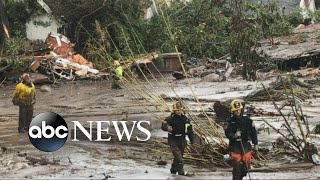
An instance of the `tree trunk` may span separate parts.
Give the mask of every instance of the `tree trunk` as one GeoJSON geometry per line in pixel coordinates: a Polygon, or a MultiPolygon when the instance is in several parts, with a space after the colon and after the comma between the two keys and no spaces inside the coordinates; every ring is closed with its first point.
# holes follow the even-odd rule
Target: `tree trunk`
{"type": "Polygon", "coordinates": [[[0,0],[0,34],[1,40],[6,38],[10,38],[9,33],[9,23],[5,8],[5,6],[3,0],[0,0]]]}

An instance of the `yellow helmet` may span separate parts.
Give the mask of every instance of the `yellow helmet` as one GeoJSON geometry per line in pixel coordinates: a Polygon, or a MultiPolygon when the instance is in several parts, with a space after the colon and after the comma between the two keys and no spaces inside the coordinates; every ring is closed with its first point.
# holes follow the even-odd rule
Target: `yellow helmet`
{"type": "Polygon", "coordinates": [[[230,108],[231,112],[238,110],[241,110],[243,107],[240,101],[241,100],[233,100],[230,104],[230,108]]]}
{"type": "Polygon", "coordinates": [[[183,110],[183,106],[181,102],[179,101],[177,101],[177,102],[173,104],[173,108],[172,111],[183,110]]]}
{"type": "Polygon", "coordinates": [[[118,62],[117,60],[113,62],[115,63],[112,65],[116,66],[120,66],[119,60],[118,62]]]}

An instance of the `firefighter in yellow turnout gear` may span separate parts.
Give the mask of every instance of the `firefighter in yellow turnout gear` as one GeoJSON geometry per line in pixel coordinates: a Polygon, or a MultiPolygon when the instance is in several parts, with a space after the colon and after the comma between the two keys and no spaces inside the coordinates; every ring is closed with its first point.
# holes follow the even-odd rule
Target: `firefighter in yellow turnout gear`
{"type": "Polygon", "coordinates": [[[176,102],[173,106],[173,113],[162,122],[161,130],[169,132],[168,133],[168,143],[174,157],[173,163],[172,163],[170,171],[173,174],[185,175],[184,168],[183,157],[184,151],[187,145],[187,142],[185,137],[187,134],[190,141],[192,145],[193,143],[193,130],[189,119],[183,114],[183,110],[182,103],[180,102],[176,102]]]}
{"type": "Polygon", "coordinates": [[[33,117],[33,106],[35,102],[35,87],[33,83],[31,82],[29,74],[25,73],[22,76],[22,82],[18,83],[13,94],[13,101],[12,99],[13,104],[19,106],[19,115],[18,132],[21,133],[28,131],[28,128],[33,117]]]}
{"type": "Polygon", "coordinates": [[[114,65],[113,63],[115,69],[112,72],[112,87],[110,88],[115,89],[122,89],[121,85],[123,76],[123,69],[120,64],[119,61],[114,61],[114,65]]]}

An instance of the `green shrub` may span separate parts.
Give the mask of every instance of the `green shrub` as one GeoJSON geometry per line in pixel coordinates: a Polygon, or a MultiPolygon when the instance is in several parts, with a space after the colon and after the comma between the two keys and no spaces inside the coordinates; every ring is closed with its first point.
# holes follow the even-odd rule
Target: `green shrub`
{"type": "Polygon", "coordinates": [[[299,33],[298,35],[299,39],[303,42],[306,42],[308,37],[309,37],[307,34],[303,33],[299,33]]]}
{"type": "Polygon", "coordinates": [[[288,35],[292,32],[293,28],[293,25],[289,22],[284,19],[280,19],[274,23],[270,26],[271,31],[271,35],[276,36],[281,36],[288,35]]]}
{"type": "Polygon", "coordinates": [[[320,10],[316,10],[316,11],[312,13],[312,15],[317,23],[319,23],[320,21],[320,10]]]}
{"type": "Polygon", "coordinates": [[[5,42],[5,48],[6,56],[12,56],[25,54],[25,45],[26,39],[23,35],[19,34],[21,35],[17,35],[9,39],[5,42]]]}
{"type": "Polygon", "coordinates": [[[22,67],[25,65],[21,58],[26,52],[25,51],[25,46],[26,38],[22,37],[24,36],[20,34],[21,35],[17,35],[9,39],[5,42],[5,51],[4,58],[8,64],[12,64],[14,68],[17,68],[22,67]]]}
{"type": "Polygon", "coordinates": [[[301,14],[300,10],[296,9],[298,10],[296,10],[289,14],[285,16],[286,21],[290,23],[291,25],[295,27],[302,23],[303,23],[303,16],[301,14]]]}
{"type": "Polygon", "coordinates": [[[7,57],[3,59],[5,60],[7,64],[11,64],[13,66],[10,66],[14,69],[18,69],[22,67],[25,67],[26,64],[21,60],[21,56],[15,56],[11,57],[7,57]]]}
{"type": "Polygon", "coordinates": [[[155,61],[153,61],[155,65],[159,70],[163,70],[165,67],[165,65],[164,60],[162,56],[158,56],[158,57],[153,60],[155,61]]]}

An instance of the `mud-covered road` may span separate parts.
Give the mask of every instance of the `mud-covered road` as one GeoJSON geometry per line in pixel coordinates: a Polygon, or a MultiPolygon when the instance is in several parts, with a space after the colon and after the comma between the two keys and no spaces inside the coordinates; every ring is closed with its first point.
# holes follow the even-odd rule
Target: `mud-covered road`
{"type": "MultiPolygon", "coordinates": [[[[202,169],[186,164],[185,169],[196,173],[193,177],[176,176],[169,174],[171,159],[167,157],[154,156],[146,154],[143,143],[136,145],[128,143],[98,142],[83,140],[75,142],[69,138],[65,145],[56,152],[48,153],[42,152],[34,148],[29,141],[27,134],[17,134],[18,107],[12,105],[10,97],[16,85],[8,82],[0,87],[0,178],[20,178],[45,179],[51,178],[82,179],[97,179],[110,178],[123,179],[127,178],[136,179],[231,179],[231,173],[229,168],[220,168],[202,169]],[[157,165],[158,160],[165,160],[167,165],[157,165]]],[[[151,137],[166,137],[165,133],[159,130],[160,126],[160,121],[156,119],[155,115],[162,118],[166,117],[170,113],[161,111],[161,107],[155,108],[154,104],[146,101],[138,95],[134,97],[128,89],[116,90],[111,90],[109,81],[79,81],[75,82],[62,82],[52,87],[51,92],[40,92],[40,86],[37,86],[37,100],[34,115],[48,111],[59,113],[67,122],[72,130],[72,121],[79,121],[84,124],[88,121],[95,121],[104,120],[109,121],[124,120],[146,120],[152,122],[148,128],[151,132],[151,137]],[[146,110],[146,107],[154,113],[152,114],[146,110]]],[[[196,93],[203,102],[204,109],[208,110],[216,100],[223,100],[242,97],[261,86],[260,82],[248,82],[237,79],[228,82],[212,83],[202,82],[196,78],[192,78],[192,85],[196,93]]],[[[285,157],[279,161],[266,161],[262,171],[251,172],[251,179],[320,179],[320,167],[309,163],[298,163],[285,157]],[[282,164],[286,164],[290,168],[278,170],[282,164]]],[[[185,80],[177,81],[167,75],[168,82],[175,90],[178,95],[183,98],[190,98],[187,102],[194,112],[200,111],[199,107],[192,99],[192,93],[185,80]]],[[[309,117],[311,129],[319,122],[319,114],[320,98],[315,98],[307,101],[304,106],[304,111],[309,117]]],[[[278,137],[274,131],[270,130],[270,134],[263,132],[259,133],[260,146],[268,147],[272,141],[278,137]]],[[[153,92],[159,95],[163,94],[174,97],[175,93],[163,87],[158,83],[153,83],[153,92]]],[[[271,111],[275,111],[270,101],[256,104],[257,107],[271,111]]],[[[278,119],[270,117],[263,117],[275,125],[281,124],[278,119]]],[[[258,116],[255,120],[257,127],[263,123],[258,116]]],[[[319,136],[315,136],[314,138],[319,148],[319,136]]],[[[272,81],[265,81],[266,85],[272,81]]],[[[167,102],[171,106],[172,102],[167,102]]]]}

